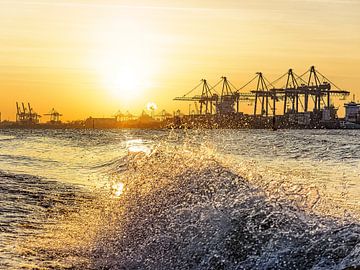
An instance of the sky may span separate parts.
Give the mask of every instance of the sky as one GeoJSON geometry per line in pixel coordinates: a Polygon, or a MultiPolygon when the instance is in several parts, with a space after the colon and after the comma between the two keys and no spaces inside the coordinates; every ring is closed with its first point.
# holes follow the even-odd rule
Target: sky
{"type": "MultiPolygon", "coordinates": [[[[292,67],[297,74],[302,74],[312,65],[343,89],[349,90],[360,99],[360,0],[257,0],[247,1],[239,0],[209,1],[185,0],[166,1],[56,0],[0,0],[0,110],[3,119],[15,120],[15,102],[29,102],[39,114],[46,114],[54,107],[64,115],[64,120],[84,119],[89,116],[97,117],[112,116],[119,110],[139,114],[149,101],[157,103],[158,108],[172,112],[178,108],[187,110],[187,104],[171,100],[177,96],[182,96],[205,78],[213,85],[224,75],[237,87],[242,86],[260,71],[272,82],[292,67]]],[[[240,105],[244,112],[250,111],[250,107],[245,103],[240,105]]]]}

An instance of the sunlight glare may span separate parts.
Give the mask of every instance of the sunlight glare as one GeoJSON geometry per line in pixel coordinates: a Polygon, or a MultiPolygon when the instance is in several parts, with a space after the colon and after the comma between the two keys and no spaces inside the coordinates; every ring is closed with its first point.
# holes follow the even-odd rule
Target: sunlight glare
{"type": "Polygon", "coordinates": [[[142,65],[140,59],[136,61],[136,58],[128,59],[122,59],[117,63],[110,59],[111,55],[106,62],[101,70],[101,74],[103,82],[107,90],[111,94],[113,98],[117,98],[122,99],[126,101],[133,101],[143,95],[145,90],[151,87],[150,75],[147,69],[147,65],[142,65]]]}
{"type": "Polygon", "coordinates": [[[115,184],[112,187],[113,192],[113,196],[117,198],[120,197],[123,192],[124,188],[124,183],[120,182],[115,184]]]}
{"type": "Polygon", "coordinates": [[[132,20],[128,19],[110,21],[93,31],[97,34],[94,38],[101,41],[97,45],[93,59],[101,85],[108,93],[111,98],[123,101],[123,103],[132,103],[146,94],[146,91],[153,87],[153,80],[158,68],[158,61],[156,56],[158,48],[151,43],[147,35],[148,31],[145,26],[132,20]]]}
{"type": "Polygon", "coordinates": [[[154,111],[158,109],[156,108],[158,108],[156,103],[152,102],[148,102],[146,106],[147,110],[150,111],[154,111]]]}
{"type": "Polygon", "coordinates": [[[131,154],[137,154],[142,153],[146,155],[150,155],[152,150],[151,149],[151,148],[145,145],[143,140],[138,140],[134,139],[136,140],[130,140],[126,142],[128,151],[131,154]]]}

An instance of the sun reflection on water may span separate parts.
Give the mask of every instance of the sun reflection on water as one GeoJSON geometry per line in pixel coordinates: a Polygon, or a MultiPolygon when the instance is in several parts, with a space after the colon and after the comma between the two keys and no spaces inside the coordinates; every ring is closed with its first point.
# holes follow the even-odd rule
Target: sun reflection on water
{"type": "Polygon", "coordinates": [[[147,155],[150,155],[151,151],[152,150],[148,147],[143,145],[139,145],[135,146],[132,146],[128,148],[129,153],[135,153],[133,154],[139,153],[143,153],[147,155]]]}
{"type": "Polygon", "coordinates": [[[142,139],[139,139],[135,140],[130,140],[126,142],[127,148],[129,153],[135,153],[133,154],[139,153],[143,153],[146,155],[150,155],[151,153],[151,148],[146,145],[145,146],[145,141],[141,140],[142,139]]]}
{"type": "Polygon", "coordinates": [[[113,195],[115,198],[119,198],[122,194],[124,190],[124,183],[120,182],[119,183],[115,183],[112,187],[112,191],[113,195]]]}

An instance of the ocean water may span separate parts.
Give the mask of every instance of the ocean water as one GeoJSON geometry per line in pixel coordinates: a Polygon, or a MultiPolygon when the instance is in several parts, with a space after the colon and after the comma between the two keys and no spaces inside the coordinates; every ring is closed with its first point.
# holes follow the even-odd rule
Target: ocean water
{"type": "Polygon", "coordinates": [[[173,130],[14,130],[0,130],[0,269],[359,269],[360,263],[360,131],[330,130],[173,130]]]}

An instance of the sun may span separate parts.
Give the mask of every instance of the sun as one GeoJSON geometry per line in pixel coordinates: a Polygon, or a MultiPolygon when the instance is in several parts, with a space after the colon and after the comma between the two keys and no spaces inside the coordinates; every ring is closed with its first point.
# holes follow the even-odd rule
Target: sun
{"type": "Polygon", "coordinates": [[[156,33],[156,30],[140,20],[135,20],[129,13],[128,16],[118,17],[110,17],[106,20],[100,21],[89,36],[93,45],[89,58],[96,73],[96,80],[101,90],[108,94],[109,98],[125,107],[129,106],[140,105],[136,103],[146,96],[147,91],[154,88],[154,82],[159,74],[161,66],[159,46],[155,43],[153,37],[150,33],[156,33]]]}
{"type": "Polygon", "coordinates": [[[144,92],[144,91],[148,86],[147,78],[144,77],[143,74],[138,73],[136,70],[130,67],[125,67],[119,68],[110,69],[106,71],[102,74],[103,80],[104,85],[106,89],[113,98],[120,99],[128,101],[132,101],[141,96],[144,92]]]}
{"type": "Polygon", "coordinates": [[[130,59],[117,57],[113,58],[110,56],[105,59],[105,62],[101,64],[100,74],[103,86],[106,90],[111,96],[113,98],[121,100],[125,102],[132,102],[142,96],[147,89],[151,87],[151,74],[149,70],[148,71],[149,66],[141,62],[141,60],[136,57],[131,57],[130,59]]]}

